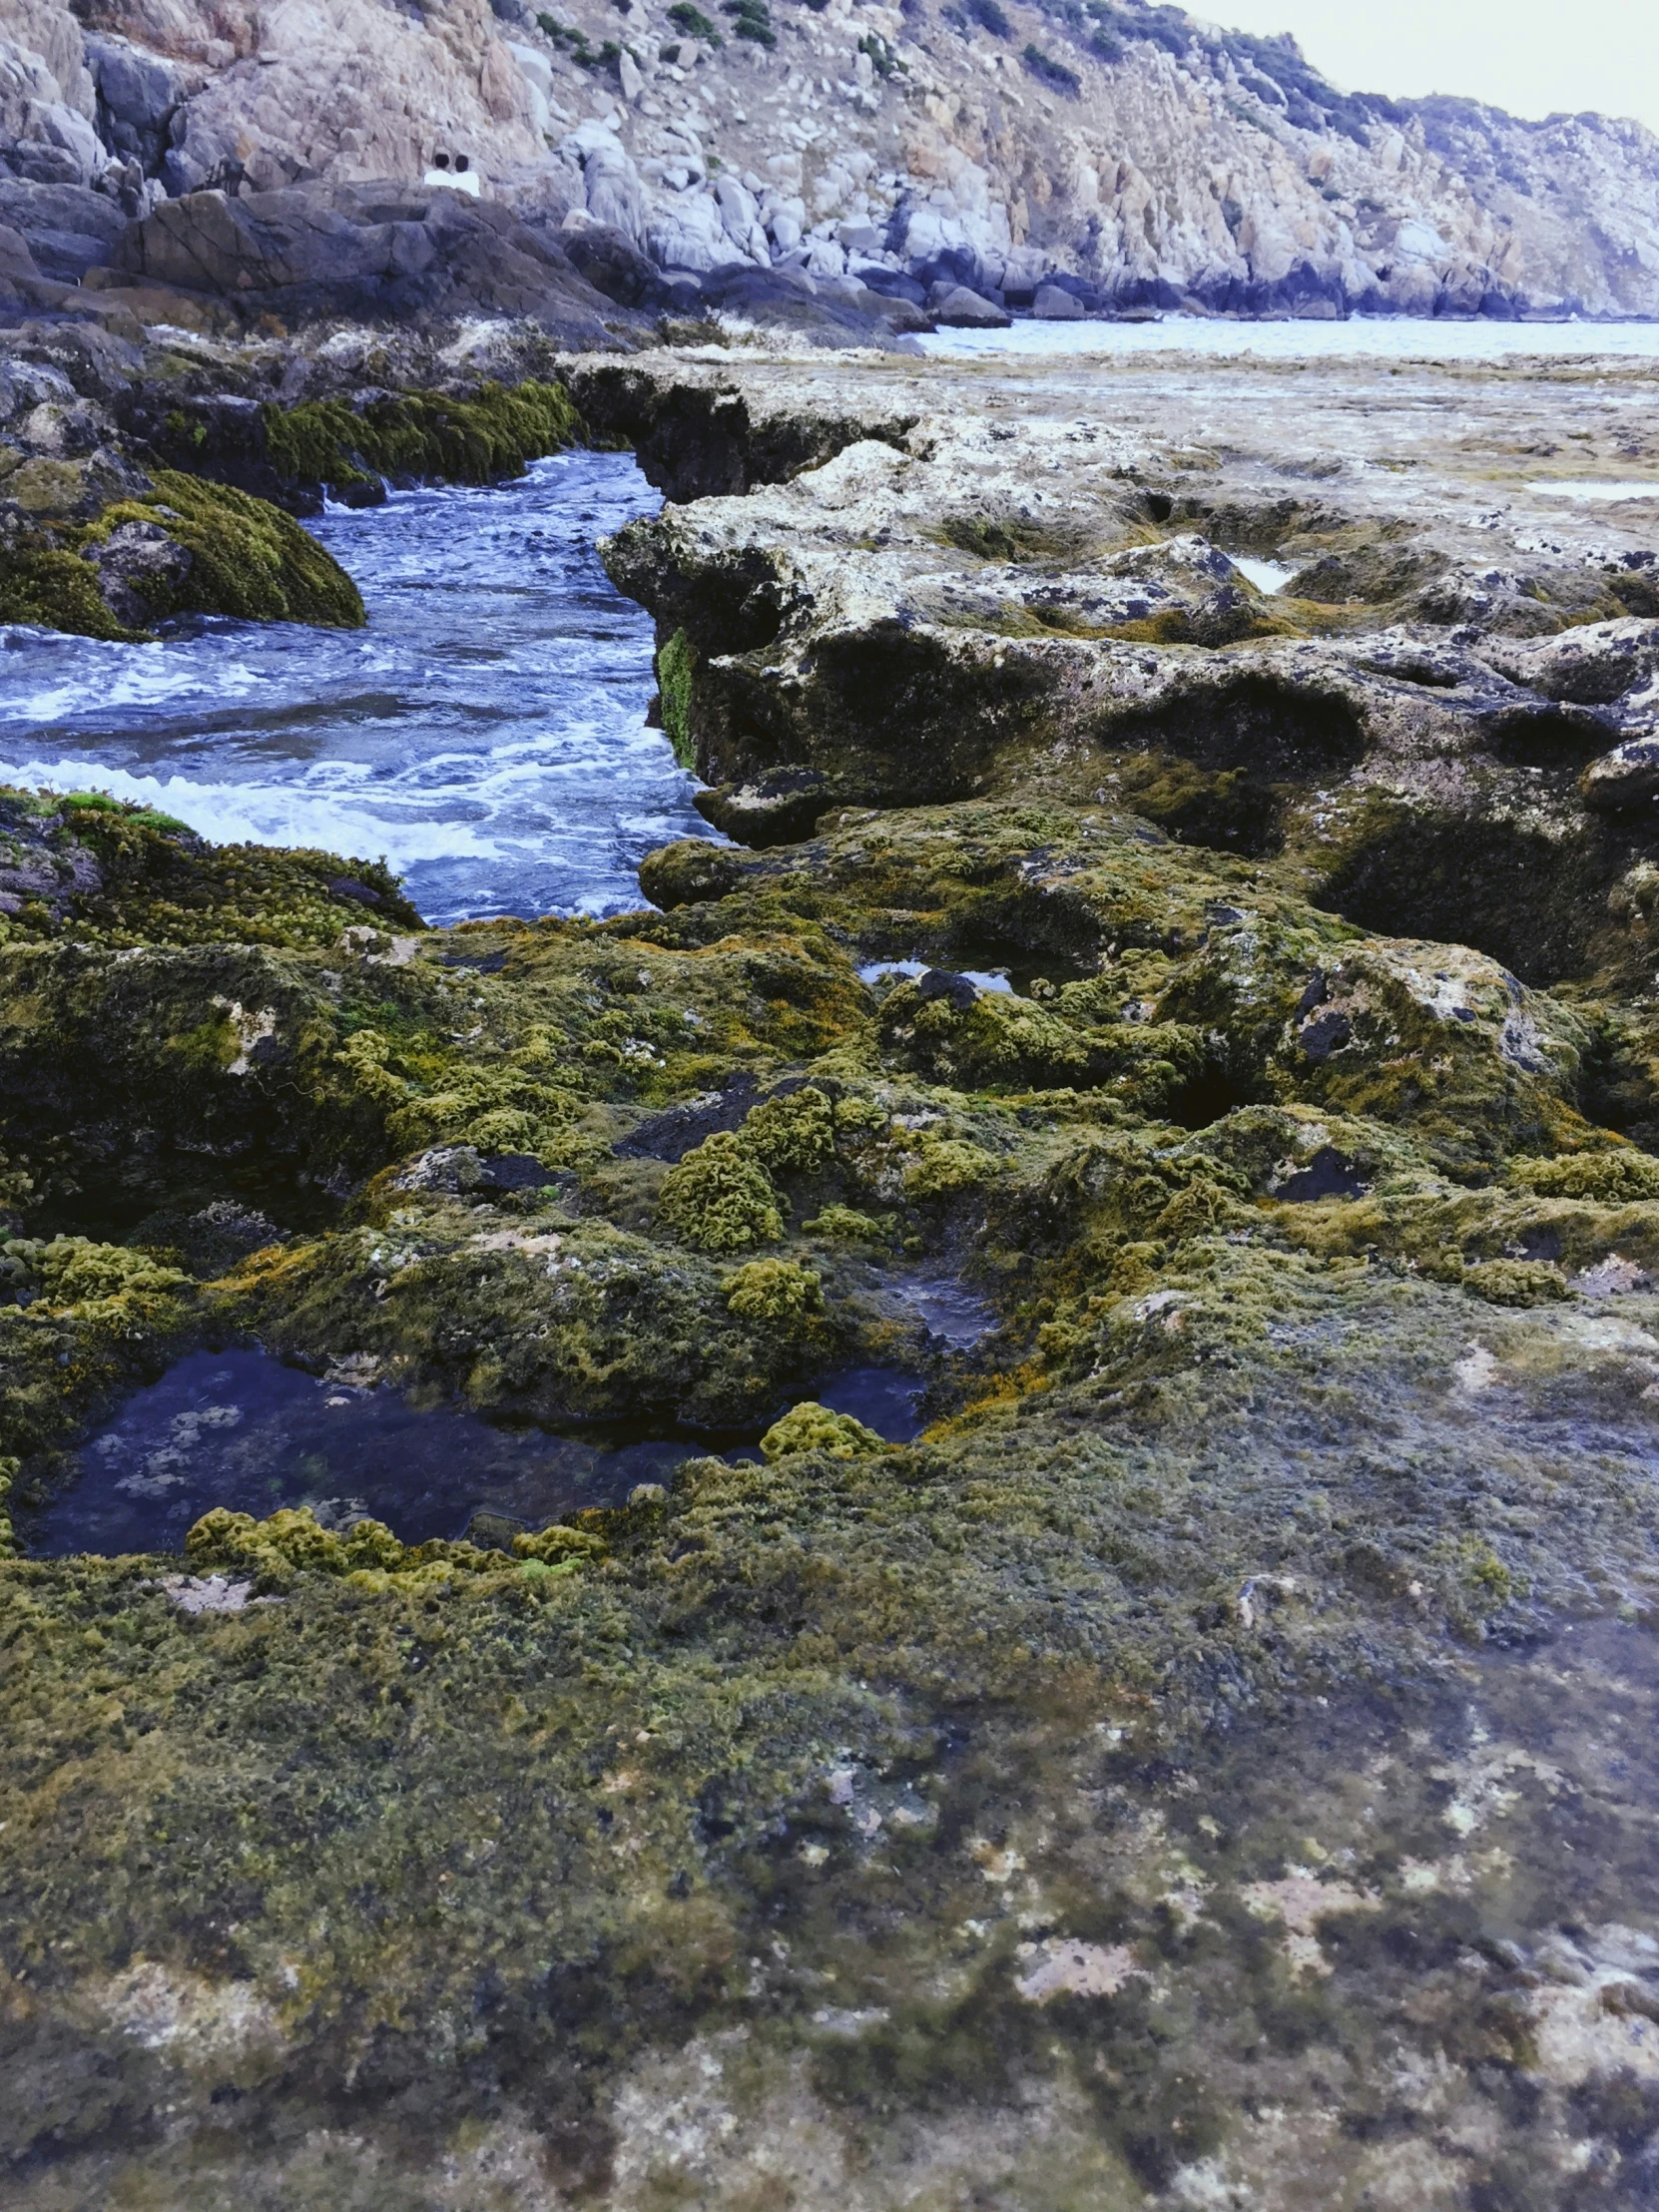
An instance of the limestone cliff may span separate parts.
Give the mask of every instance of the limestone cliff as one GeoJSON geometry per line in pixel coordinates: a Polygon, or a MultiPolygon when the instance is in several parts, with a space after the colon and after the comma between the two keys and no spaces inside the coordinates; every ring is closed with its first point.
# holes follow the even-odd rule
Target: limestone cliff
{"type": "MultiPolygon", "coordinates": [[[[1250,312],[1659,313],[1659,140],[1639,125],[1582,115],[1526,124],[1468,101],[1397,102],[1336,91],[1284,40],[1251,38],[1139,0],[727,0],[712,16],[688,0],[559,0],[555,13],[515,0],[6,0],[0,15],[0,160],[25,187],[95,187],[133,216],[201,189],[416,181],[435,155],[464,155],[495,196],[544,219],[614,229],[662,267],[704,274],[728,265],[787,266],[829,291],[849,276],[897,288],[949,279],[1024,305],[1050,281],[1039,311],[1157,306],[1250,312]]],[[[0,222],[20,227],[16,187],[0,183],[0,222]]]]}

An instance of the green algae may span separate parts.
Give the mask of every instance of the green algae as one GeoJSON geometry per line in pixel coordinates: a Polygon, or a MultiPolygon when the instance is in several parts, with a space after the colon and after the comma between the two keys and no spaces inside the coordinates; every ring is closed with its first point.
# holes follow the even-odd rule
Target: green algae
{"type": "Polygon", "coordinates": [[[123,525],[140,524],[172,541],[190,557],[166,577],[148,573],[131,586],[152,624],[186,613],[216,614],[244,620],[303,622],[333,627],[360,627],[366,619],[357,588],[330,555],[281,509],[235,488],[165,468],[151,472],[149,489],[105,505],[92,521],[67,529],[68,544],[42,530],[36,540],[0,553],[0,620],[27,623],[100,639],[129,641],[149,636],[149,628],[124,624],[103,597],[91,554],[123,525]]]}
{"type": "Polygon", "coordinates": [[[0,622],[32,625],[115,642],[128,642],[145,634],[121,624],[101,595],[96,571],[76,554],[44,543],[36,547],[0,548],[0,622]]]}
{"type": "Polygon", "coordinates": [[[383,477],[405,482],[428,479],[481,484],[519,475],[530,460],[576,443],[584,434],[580,417],[563,386],[531,379],[510,388],[488,382],[466,396],[408,390],[377,394],[356,408],[340,400],[311,401],[290,409],[268,403],[263,410],[267,456],[289,484],[326,486],[335,493],[379,484],[383,477]]]}
{"type": "MultiPolygon", "coordinates": [[[[633,1420],[760,1436],[761,1462],[695,1458],[624,1506],[516,1537],[510,1551],[403,1543],[383,1526],[208,1514],[180,1560],[8,1560],[4,1576],[0,2035],[107,2089],[12,2110],[1,2151],[144,2167],[149,2116],[167,2102],[204,2175],[264,2157],[298,2204],[330,2200],[287,2159],[294,2079],[353,2080],[350,2123],[408,2203],[476,2137],[483,2066],[567,2187],[634,2202],[614,2130],[682,2051],[744,2051],[741,2131],[787,2078],[827,2130],[1059,2103],[1048,2165],[1137,2204],[1187,2159],[1242,2139],[1238,2104],[1192,2084],[1197,2029],[1151,1988],[1205,1942],[1287,2050],[1335,2021],[1242,1901],[1285,1857],[1235,1870],[1217,1936],[1160,1903],[1191,1887],[1160,1841],[1121,1894],[1100,1882],[1099,1761],[1160,1762],[1246,1716],[1364,1679],[1383,1686],[1586,1601],[1654,1614],[1650,1376],[1659,1204],[1650,1156],[1596,1123],[1599,1018],[1456,947],[1376,938],[1314,907],[1273,867],[1191,850],[1104,811],[978,807],[849,818],[803,849],[669,852],[646,875],[692,892],[666,913],[408,934],[296,888],[328,881],[322,856],[275,856],[291,920],[261,939],[250,862],[110,810],[18,802],[18,835],[106,841],[103,935],[35,922],[0,950],[0,1139],[35,1224],[138,1171],[147,1205],[180,1169],[229,1181],[256,1161],[330,1182],[330,1208],[203,1286],[142,1240],[13,1237],[0,1267],[35,1303],[0,1307],[14,1508],[101,1403],[183,1345],[250,1331],[275,1351],[521,1420],[633,1420]],[[897,1448],[811,1396],[835,1362],[915,1343],[882,1300],[911,1256],[971,1278],[1002,1324],[981,1356],[933,1360],[933,1427],[897,1448]],[[912,955],[1037,973],[1031,997],[870,994],[859,961],[912,955]],[[614,1154],[670,1107],[705,1111],[737,1072],[761,1091],[742,1123],[667,1161],[614,1154]],[[1117,1997],[1042,1992],[1077,1944],[1145,1946],[1117,1997]],[[250,2024],[149,2047],[122,2025],[141,2001],[250,2024]],[[543,1160],[546,1186],[494,1191],[483,1167],[502,1150],[543,1160]],[[174,852],[195,872],[200,907],[155,894],[174,852]]],[[[1203,1780],[1180,1802],[1189,1864],[1236,1818],[1226,1788],[1203,1780]]]]}
{"type": "Polygon", "coordinates": [[[853,1416],[833,1411],[811,1399],[796,1404],[760,1438],[760,1450],[768,1463],[799,1454],[814,1453],[832,1459],[852,1459],[882,1452],[889,1448],[880,1436],[853,1416]]]}
{"type": "Polygon", "coordinates": [[[679,765],[690,772],[696,769],[696,751],[691,718],[692,690],[696,664],[695,651],[688,632],[681,627],[656,652],[656,669],[662,708],[663,727],[679,765]]]}
{"type": "Polygon", "coordinates": [[[816,1086],[808,1085],[797,1091],[765,1100],[748,1112],[740,1135],[745,1148],[770,1175],[779,1176],[811,1174],[828,1166],[834,1158],[835,1118],[830,1099],[816,1086]]]}
{"type": "Polygon", "coordinates": [[[731,1253],[776,1240],[783,1235],[783,1221],[773,1186],[763,1167],[747,1155],[737,1134],[719,1131],[683,1158],[665,1178],[657,1217],[669,1234],[705,1252],[731,1253]]]}
{"type": "Polygon", "coordinates": [[[821,1275],[792,1261],[771,1259],[748,1263],[727,1280],[723,1286],[729,1311],[744,1321],[804,1330],[813,1326],[825,1313],[821,1275]]]}
{"type": "Polygon", "coordinates": [[[82,536],[84,545],[100,543],[125,522],[157,524],[192,556],[184,579],[147,602],[153,621],[188,612],[216,614],[244,620],[288,621],[343,628],[361,627],[367,619],[356,587],[336,561],[290,517],[268,502],[232,487],[170,470],[156,470],[147,493],[108,506],[82,536]]]}

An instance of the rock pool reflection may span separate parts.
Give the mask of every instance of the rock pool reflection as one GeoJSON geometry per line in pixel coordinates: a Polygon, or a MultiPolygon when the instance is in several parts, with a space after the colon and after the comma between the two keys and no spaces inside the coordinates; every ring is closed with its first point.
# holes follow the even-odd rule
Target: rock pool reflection
{"type": "MultiPolygon", "coordinates": [[[[256,1350],[188,1354],[154,1384],[137,1391],[79,1448],[76,1470],[43,1507],[18,1511],[18,1528],[32,1554],[177,1552],[194,1520],[216,1506],[263,1516],[280,1508],[306,1506],[323,1525],[343,1527],[365,1515],[384,1522],[406,1543],[463,1536],[474,1524],[538,1528],[583,1508],[621,1504],[637,1484],[667,1482],[681,1462],[714,1448],[706,1441],[656,1437],[616,1440],[497,1425],[455,1405],[415,1408],[396,1390],[370,1385],[347,1360],[320,1379],[256,1350]]],[[[888,1368],[856,1368],[823,1382],[818,1396],[893,1441],[907,1441],[920,1430],[919,1378],[888,1368]]]]}

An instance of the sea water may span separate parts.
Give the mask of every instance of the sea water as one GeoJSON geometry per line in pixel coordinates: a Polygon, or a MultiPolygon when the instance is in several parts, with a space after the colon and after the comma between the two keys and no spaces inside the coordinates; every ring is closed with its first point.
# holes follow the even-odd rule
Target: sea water
{"type": "Polygon", "coordinates": [[[1263,320],[1169,315],[1145,320],[1017,320],[1003,330],[939,330],[914,340],[927,353],[964,356],[1178,353],[1222,358],[1249,355],[1265,360],[1385,358],[1395,360],[1493,361],[1513,356],[1659,358],[1659,322],[1535,321],[1385,317],[1263,320]]]}
{"type": "Polygon", "coordinates": [[[306,525],[359,584],[370,619],[359,632],[192,618],[148,645],[111,644],[24,628],[0,629],[0,780],[61,790],[98,789],[173,813],[212,840],[318,846],[355,857],[385,857],[429,921],[562,911],[601,916],[639,905],[637,866],[645,852],[684,833],[712,834],[690,806],[694,784],[646,716],[655,687],[651,619],[608,581],[595,542],[659,503],[630,454],[574,452],[539,460],[516,483],[394,492],[375,509],[329,511],[306,525]]]}

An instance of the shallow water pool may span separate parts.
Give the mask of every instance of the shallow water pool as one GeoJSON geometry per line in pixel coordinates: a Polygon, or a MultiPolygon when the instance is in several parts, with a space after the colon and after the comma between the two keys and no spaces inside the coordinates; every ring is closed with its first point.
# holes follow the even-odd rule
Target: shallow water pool
{"type": "MultiPolygon", "coordinates": [[[[216,1506],[263,1516],[281,1508],[306,1507],[326,1526],[344,1527],[365,1515],[384,1522],[406,1543],[464,1536],[477,1518],[536,1529],[586,1507],[621,1505],[636,1484],[668,1481],[679,1464],[712,1448],[706,1440],[561,1436],[536,1427],[498,1424],[455,1404],[418,1408],[345,1363],[321,1379],[255,1349],[190,1353],[155,1383],[133,1392],[78,1450],[74,1472],[45,1505],[16,1515],[24,1546],[36,1556],[180,1550],[191,1524],[216,1506]]],[[[819,1401],[855,1416],[890,1441],[909,1441],[920,1429],[920,1377],[884,1366],[843,1370],[817,1387],[819,1401]]]]}

